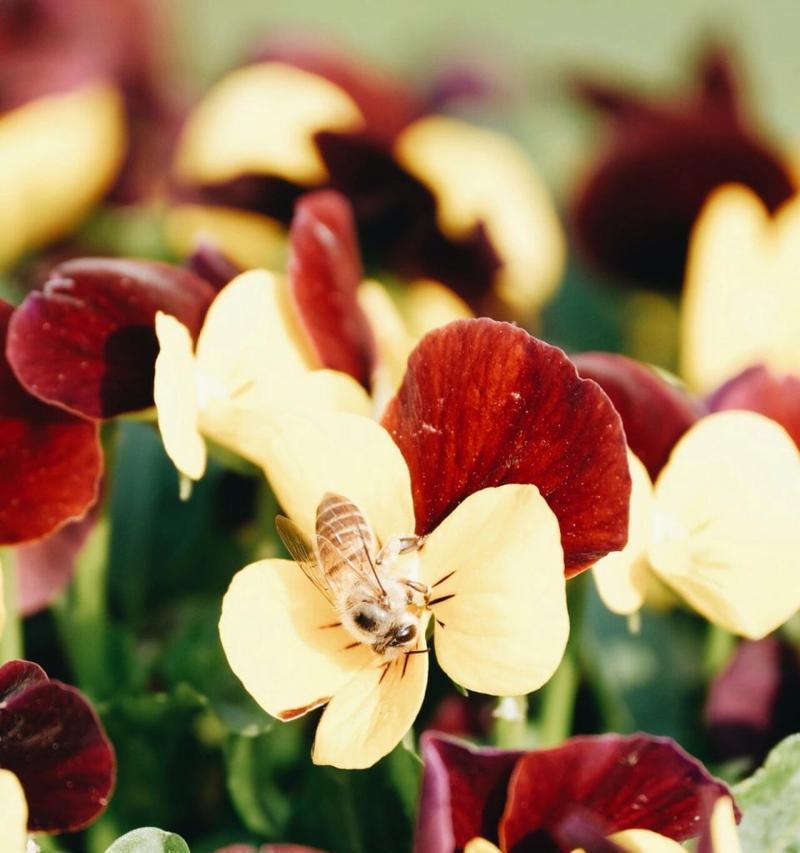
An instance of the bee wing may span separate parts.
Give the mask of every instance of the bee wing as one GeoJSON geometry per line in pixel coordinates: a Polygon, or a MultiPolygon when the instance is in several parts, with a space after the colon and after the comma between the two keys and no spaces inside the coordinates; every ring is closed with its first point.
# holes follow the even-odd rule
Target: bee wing
{"type": "Polygon", "coordinates": [[[276,519],[276,528],[283,543],[294,560],[306,576],[331,604],[335,604],[335,593],[328,580],[307,539],[295,524],[289,518],[279,515],[276,519]]]}

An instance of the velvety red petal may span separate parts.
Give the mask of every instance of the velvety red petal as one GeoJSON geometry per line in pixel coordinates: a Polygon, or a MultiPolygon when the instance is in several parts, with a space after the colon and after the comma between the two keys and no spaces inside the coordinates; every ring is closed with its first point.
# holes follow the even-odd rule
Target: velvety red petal
{"type": "Polygon", "coordinates": [[[244,270],[237,265],[217,248],[213,242],[201,240],[195,249],[186,261],[186,267],[195,274],[210,284],[219,291],[244,270]]]}
{"type": "Polygon", "coordinates": [[[70,582],[74,574],[76,557],[84,545],[96,522],[98,513],[98,502],[81,519],[68,523],[53,533],[37,541],[18,546],[15,553],[15,565],[17,589],[17,605],[22,616],[32,615],[48,607],[54,599],[70,582]]]}
{"type": "Polygon", "coordinates": [[[13,771],[22,783],[29,809],[29,830],[51,832],[76,830],[90,823],[106,807],[115,779],[115,761],[112,748],[93,709],[78,691],[61,683],[48,680],[40,668],[23,661],[13,661],[0,669],[0,766],[13,771]]]}
{"type": "Polygon", "coordinates": [[[724,760],[747,758],[752,766],[759,766],[772,747],[797,729],[797,721],[800,717],[800,656],[790,644],[772,636],[756,642],[743,642],[722,672],[717,675],[710,686],[704,714],[706,727],[717,757],[724,760]]]}
{"type": "Polygon", "coordinates": [[[590,263],[609,276],[646,286],[679,291],[682,281],[690,230],[706,198],[713,189],[727,183],[742,183],[758,194],[771,211],[793,195],[793,183],[780,155],[740,118],[729,60],[716,53],[704,59],[697,93],[677,103],[647,102],[610,86],[586,85],[581,94],[591,105],[602,110],[613,122],[611,139],[578,188],[572,203],[572,219],[578,247],[590,263]]]}
{"type": "Polygon", "coordinates": [[[588,352],[571,357],[581,375],[598,383],[608,395],[621,418],[629,446],[646,467],[651,479],[655,478],[666,463],[673,447],[686,430],[697,420],[705,408],[702,403],[677,387],[668,383],[648,367],[622,355],[600,352],[588,352]]]}
{"type": "Polygon", "coordinates": [[[524,753],[476,747],[433,732],[425,732],[421,739],[421,750],[424,766],[414,850],[418,853],[451,853],[462,850],[470,839],[481,836],[496,843],[498,822],[502,814],[506,798],[506,789],[514,767],[524,753]]]}
{"type": "Polygon", "coordinates": [[[561,350],[538,340],[516,326],[487,319],[472,319],[454,322],[427,335],[411,355],[403,383],[384,413],[383,422],[402,452],[410,470],[418,534],[429,533],[469,495],[483,488],[509,483],[531,483],[537,486],[560,522],[568,576],[576,573],[612,550],[622,549],[627,539],[630,484],[623,426],[609,399],[596,383],[579,377],[574,366],[561,350]]]}
{"type": "MultiPolygon", "coordinates": [[[[45,536],[69,521],[80,518],[96,500],[103,463],[97,425],[40,402],[21,387],[4,358],[0,357],[0,544],[17,544],[45,536]]],[[[5,346],[7,330],[13,309],[0,301],[0,353],[5,346]]]]}
{"type": "Polygon", "coordinates": [[[678,841],[695,836],[709,817],[715,798],[730,794],[725,785],[709,775],[702,765],[670,740],[643,735],[624,736],[605,735],[594,737],[575,737],[560,747],[528,753],[517,762],[508,787],[508,796],[500,832],[503,849],[512,853],[558,853],[560,847],[553,839],[572,813],[588,814],[598,821],[598,827],[605,835],[631,828],[648,829],[678,841]]]}
{"type": "Polygon", "coordinates": [[[323,366],[347,373],[369,388],[375,357],[375,343],[369,323],[357,300],[357,291],[363,277],[356,232],[351,208],[344,195],[328,190],[308,194],[298,201],[290,230],[290,252],[288,271],[290,286],[302,325],[323,366]]]}
{"type": "Polygon", "coordinates": [[[727,382],[714,392],[708,400],[708,406],[713,411],[732,409],[743,409],[757,412],[774,420],[786,429],[796,443],[800,448],[800,377],[759,365],[750,368],[727,382]]]}
{"type": "Polygon", "coordinates": [[[212,286],[187,270],[151,261],[93,258],[69,261],[56,267],[41,292],[31,292],[14,314],[8,331],[7,356],[18,378],[30,392],[45,401],[89,418],[106,418],[151,406],[155,359],[159,351],[153,323],[157,310],[176,316],[196,337],[215,292],[212,286]]]}
{"type": "Polygon", "coordinates": [[[367,134],[371,138],[389,145],[400,130],[424,112],[423,105],[408,86],[376,68],[372,67],[325,38],[305,32],[285,32],[272,36],[254,52],[254,61],[276,61],[286,63],[325,78],[346,92],[358,106],[365,120],[367,134]]]}

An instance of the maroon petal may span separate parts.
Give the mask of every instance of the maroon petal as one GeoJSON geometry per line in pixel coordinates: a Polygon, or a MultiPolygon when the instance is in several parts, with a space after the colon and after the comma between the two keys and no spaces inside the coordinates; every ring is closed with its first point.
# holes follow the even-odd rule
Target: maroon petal
{"type": "Polygon", "coordinates": [[[726,183],[741,183],[751,188],[772,211],[794,194],[792,179],[779,154],[740,119],[729,62],[716,54],[703,63],[698,93],[677,103],[648,103],[622,92],[595,84],[583,87],[584,100],[604,111],[613,123],[608,145],[580,184],[572,203],[572,217],[578,247],[590,263],[612,277],[641,285],[678,291],[682,281],[690,230],[710,191],[726,183]]]}
{"type": "Polygon", "coordinates": [[[219,291],[243,271],[233,261],[220,251],[214,243],[207,240],[201,240],[185,263],[186,267],[196,275],[203,279],[219,291]]]}
{"type": "Polygon", "coordinates": [[[55,268],[42,292],[31,292],[15,313],[9,326],[7,356],[18,378],[29,391],[41,399],[90,418],[106,418],[152,406],[154,366],[158,350],[153,321],[158,310],[174,315],[196,336],[215,292],[212,286],[187,270],[151,261],[93,258],[69,261],[55,268]]]}
{"type": "Polygon", "coordinates": [[[715,678],[710,687],[704,715],[706,726],[718,757],[722,759],[749,759],[752,766],[759,766],[772,747],[785,737],[797,730],[797,722],[800,718],[800,657],[793,647],[775,637],[769,637],[756,642],[743,642],[723,671],[715,678]]]}
{"type": "Polygon", "coordinates": [[[288,274],[291,289],[301,322],[321,362],[326,367],[347,373],[369,388],[375,357],[375,345],[369,322],[358,302],[357,291],[363,277],[352,211],[345,197],[335,191],[320,191],[304,196],[297,204],[290,231],[290,251],[288,274]]]}
{"type": "Polygon", "coordinates": [[[629,446],[646,467],[653,480],[665,465],[675,444],[683,434],[702,414],[703,405],[675,386],[668,383],[646,366],[624,356],[600,352],[587,352],[572,357],[581,376],[592,379],[600,385],[609,397],[621,418],[629,446]]]}
{"type": "Polygon", "coordinates": [[[395,398],[388,405],[382,421],[402,451],[410,471],[418,534],[430,533],[465,497],[481,489],[508,483],[531,483],[537,486],[560,521],[568,577],[576,573],[609,552],[623,547],[626,542],[630,483],[622,422],[604,392],[594,381],[579,378],[574,366],[560,349],[539,341],[515,326],[486,319],[456,321],[427,335],[411,355],[405,378],[395,398]]]}
{"type": "Polygon", "coordinates": [[[98,501],[83,518],[69,523],[40,540],[19,546],[15,552],[17,579],[17,605],[22,616],[32,615],[48,607],[54,599],[70,582],[74,574],[76,558],[96,523],[99,507],[98,501]]]}
{"type": "Polygon", "coordinates": [[[515,764],[524,753],[473,747],[465,743],[427,731],[421,738],[421,750],[424,766],[414,850],[418,853],[451,853],[455,850],[462,850],[469,840],[476,837],[483,837],[496,842],[498,823],[504,808],[507,786],[515,764]]]}
{"type": "MultiPolygon", "coordinates": [[[[40,402],[21,387],[4,358],[0,358],[0,544],[16,544],[45,536],[69,521],[80,518],[96,500],[103,463],[97,425],[40,402]]],[[[0,353],[5,348],[7,329],[14,309],[0,301],[0,353]]]]}
{"type": "Polygon", "coordinates": [[[28,803],[30,831],[54,832],[75,830],[90,824],[106,806],[115,781],[115,760],[111,746],[93,709],[78,691],[61,683],[49,680],[38,666],[22,661],[13,661],[0,668],[0,766],[14,772],[20,780],[28,803]]]}
{"type": "Polygon", "coordinates": [[[768,367],[759,365],[746,370],[723,385],[709,397],[708,406],[713,411],[733,409],[744,409],[760,413],[776,421],[784,427],[800,448],[800,377],[778,371],[768,367]]]}
{"type": "Polygon", "coordinates": [[[502,846],[509,853],[557,853],[561,847],[553,840],[573,813],[590,814],[597,822],[597,828],[605,835],[631,828],[648,829],[678,841],[695,836],[708,818],[716,797],[730,795],[726,786],[709,775],[702,765],[670,740],[643,735],[624,736],[605,735],[594,737],[575,737],[559,748],[528,753],[517,762],[508,787],[508,797],[500,831],[502,846]]]}

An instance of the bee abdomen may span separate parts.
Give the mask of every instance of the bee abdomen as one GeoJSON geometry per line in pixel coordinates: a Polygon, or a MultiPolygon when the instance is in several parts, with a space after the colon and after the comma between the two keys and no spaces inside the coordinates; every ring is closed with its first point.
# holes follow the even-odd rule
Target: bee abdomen
{"type": "Polygon", "coordinates": [[[317,508],[316,523],[317,540],[323,564],[329,574],[335,574],[345,565],[367,558],[372,559],[375,552],[375,541],[374,536],[364,516],[355,504],[343,496],[327,492],[317,508]]]}

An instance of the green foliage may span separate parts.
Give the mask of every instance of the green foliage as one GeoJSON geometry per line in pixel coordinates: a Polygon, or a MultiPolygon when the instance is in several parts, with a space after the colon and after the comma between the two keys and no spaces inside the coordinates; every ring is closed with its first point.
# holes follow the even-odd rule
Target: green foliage
{"type": "Polygon", "coordinates": [[[752,777],[739,784],[734,790],[736,800],[743,812],[740,833],[744,853],[800,853],[800,733],[789,737],[772,750],[765,763],[752,777]]]}
{"type": "Polygon", "coordinates": [[[135,830],[126,834],[115,842],[107,849],[106,853],[189,853],[189,848],[184,840],[178,835],[155,828],[149,827],[135,830]]]}

